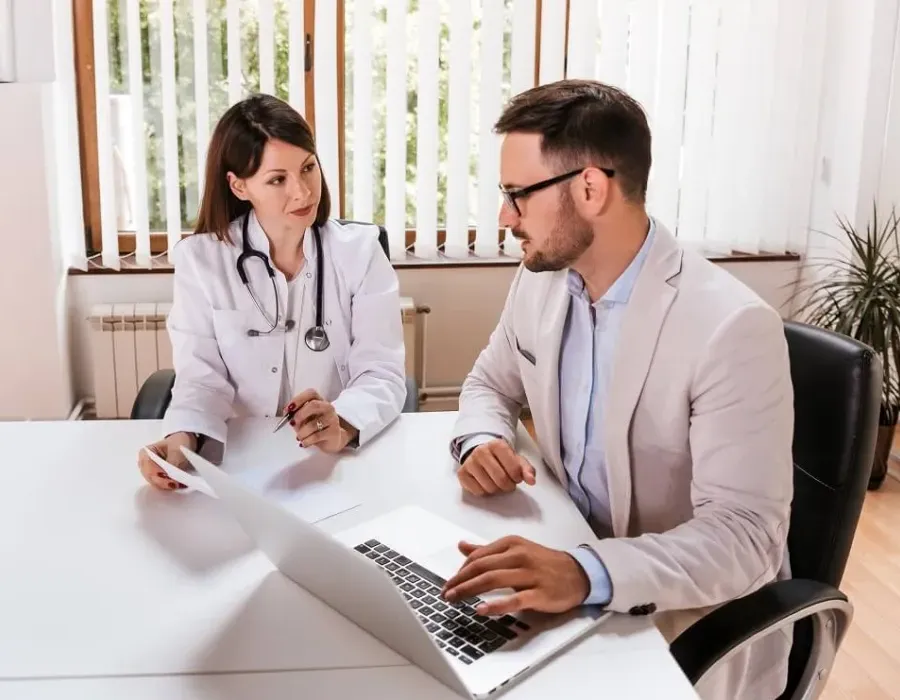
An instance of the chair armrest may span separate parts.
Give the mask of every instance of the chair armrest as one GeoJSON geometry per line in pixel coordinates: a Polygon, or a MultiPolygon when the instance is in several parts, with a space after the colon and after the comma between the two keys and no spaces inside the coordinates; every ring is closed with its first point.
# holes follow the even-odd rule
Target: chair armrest
{"type": "Polygon", "coordinates": [[[725,661],[758,639],[809,617],[813,628],[813,642],[808,663],[799,687],[817,681],[816,674],[822,669],[830,669],[839,646],[852,619],[853,609],[846,596],[839,590],[827,584],[805,579],[794,579],[771,583],[753,593],[725,604],[698,621],[679,635],[670,646],[670,651],[689,680],[695,685],[715,665],[725,661]]]}
{"type": "Polygon", "coordinates": [[[406,398],[402,409],[402,413],[411,413],[419,411],[419,391],[416,379],[410,376],[406,376],[406,398]]]}
{"type": "Polygon", "coordinates": [[[171,394],[175,379],[175,371],[171,369],[157,370],[144,381],[132,406],[130,418],[134,420],[145,419],[162,419],[165,415],[166,411],[171,400],[171,394]]]}

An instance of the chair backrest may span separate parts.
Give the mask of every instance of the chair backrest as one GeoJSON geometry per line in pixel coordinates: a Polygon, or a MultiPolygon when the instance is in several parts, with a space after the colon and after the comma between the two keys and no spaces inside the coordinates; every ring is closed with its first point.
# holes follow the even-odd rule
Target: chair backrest
{"type": "MultiPolygon", "coordinates": [[[[378,240],[386,256],[390,258],[388,235],[385,227],[381,225],[377,225],[378,230],[378,240]]],[[[356,224],[372,226],[377,226],[370,222],[365,222],[339,219],[337,223],[344,224],[356,224]]]]}
{"type": "Polygon", "coordinates": [[[878,426],[882,379],[882,367],[879,357],[871,348],[846,336],[797,322],[784,322],[790,360],[795,412],[793,445],[794,495],[788,540],[788,548],[793,578],[811,579],[839,587],[849,554],[866,492],[872,465],[878,426]]]}
{"type": "MultiPolygon", "coordinates": [[[[820,581],[838,588],[845,568],[862,507],[873,462],[878,426],[882,379],[882,366],[879,358],[871,348],[848,337],[813,326],[788,321],[785,326],[794,396],[795,417],[793,442],[794,494],[788,539],[788,547],[792,577],[820,581]]],[[[809,617],[794,624],[786,688],[779,700],[792,700],[801,690],[813,647],[813,629],[809,617]]]]}

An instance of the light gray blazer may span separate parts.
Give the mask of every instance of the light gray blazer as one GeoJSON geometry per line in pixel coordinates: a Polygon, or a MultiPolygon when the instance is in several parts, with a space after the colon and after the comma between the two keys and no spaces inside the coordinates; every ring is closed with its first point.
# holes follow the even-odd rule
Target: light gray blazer
{"type": "MultiPolygon", "coordinates": [[[[611,376],[605,427],[609,496],[614,537],[590,542],[610,573],[614,593],[608,609],[619,612],[649,612],[668,640],[715,607],[789,574],[786,540],[792,494],[793,393],[782,318],[750,289],[702,256],[682,248],[671,233],[660,225],[623,318],[611,376]]],[[[566,479],[560,452],[558,369],[560,342],[568,304],[566,271],[534,274],[521,267],[513,282],[499,323],[464,384],[453,438],[476,432],[493,432],[513,442],[520,405],[530,406],[543,459],[563,485],[566,479]]],[[[791,630],[771,634],[706,677],[698,688],[704,698],[768,700],[784,689],[791,630]]]]}

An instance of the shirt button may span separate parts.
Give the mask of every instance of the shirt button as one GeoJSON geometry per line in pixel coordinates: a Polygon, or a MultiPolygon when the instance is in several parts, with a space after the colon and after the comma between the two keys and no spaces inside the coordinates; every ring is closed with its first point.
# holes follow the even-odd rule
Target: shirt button
{"type": "Polygon", "coordinates": [[[311,279],[312,275],[311,272],[307,272],[306,274],[306,278],[309,279],[311,279]]]}
{"type": "Polygon", "coordinates": [[[341,365],[340,368],[343,371],[347,370],[346,369],[346,365],[341,365]]]}
{"type": "Polygon", "coordinates": [[[277,373],[277,367],[272,367],[271,370],[272,373],[277,373]]]}

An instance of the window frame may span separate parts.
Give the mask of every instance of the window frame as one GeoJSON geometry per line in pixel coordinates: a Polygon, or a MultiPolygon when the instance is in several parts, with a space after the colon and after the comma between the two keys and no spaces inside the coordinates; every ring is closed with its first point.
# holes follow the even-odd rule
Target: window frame
{"type": "MultiPolygon", "coordinates": [[[[74,35],[73,39],[80,163],[82,192],[82,202],[86,250],[89,257],[100,254],[102,249],[96,91],[95,86],[93,21],[93,0],[72,0],[74,35]]],[[[304,16],[305,49],[304,53],[305,71],[304,83],[306,120],[315,134],[315,0],[303,0],[304,16]]],[[[346,83],[345,70],[338,70],[338,158],[342,168],[345,161],[346,83]]],[[[337,30],[336,45],[338,66],[345,65],[345,0],[337,0],[337,30]]],[[[542,0],[535,0],[535,39],[534,84],[538,82],[540,63],[542,0]]],[[[118,231],[119,256],[133,255],[136,249],[136,235],[128,231],[118,231]]],[[[166,231],[150,231],[150,251],[153,256],[165,253],[168,247],[166,231]]],[[[335,200],[340,218],[346,217],[345,174],[341,172],[339,191],[335,200]]],[[[407,251],[415,246],[416,228],[406,228],[405,243],[407,251]]],[[[446,240],[446,230],[439,227],[437,237],[438,250],[443,250],[446,240]]],[[[469,228],[468,247],[472,249],[475,242],[475,228],[469,228]]],[[[567,37],[570,0],[565,0],[566,32],[567,37]]],[[[188,235],[192,231],[184,230],[182,236],[188,235]]],[[[500,228],[501,238],[504,229],[500,228]]]]}
{"type": "MultiPolygon", "coordinates": [[[[81,167],[82,200],[86,248],[88,257],[101,253],[102,249],[96,100],[94,64],[93,0],[72,0],[74,35],[74,57],[79,143],[79,152],[81,167]]],[[[304,88],[306,107],[306,119],[315,134],[314,76],[315,0],[303,0],[305,41],[304,62],[304,88]]],[[[132,255],[136,249],[136,234],[126,231],[118,231],[119,256],[132,255]]],[[[150,231],[150,251],[152,255],[164,254],[168,248],[166,231],[150,231]]],[[[339,4],[339,33],[341,30],[344,0],[336,0],[339,4]]],[[[339,115],[343,113],[342,104],[339,104],[339,115]]],[[[182,237],[192,232],[184,229],[182,237]]],[[[338,147],[343,148],[342,135],[338,147]]],[[[339,84],[344,79],[339,74],[339,84]]],[[[341,45],[339,56],[344,51],[341,45]]]]}

